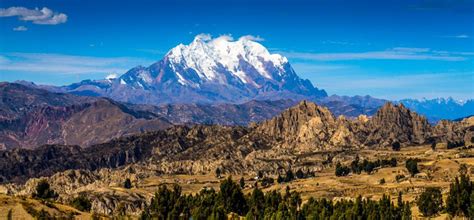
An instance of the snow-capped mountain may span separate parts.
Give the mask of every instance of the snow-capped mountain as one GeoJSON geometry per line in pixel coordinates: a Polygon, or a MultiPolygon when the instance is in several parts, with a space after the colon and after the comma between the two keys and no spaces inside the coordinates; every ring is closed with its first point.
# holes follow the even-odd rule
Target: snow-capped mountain
{"type": "Polygon", "coordinates": [[[427,116],[430,121],[437,121],[441,119],[448,119],[452,120],[472,115],[474,114],[474,100],[471,99],[467,100],[456,100],[452,98],[437,98],[435,99],[423,99],[419,100],[415,99],[406,99],[398,101],[403,104],[407,107],[414,111],[427,116]]]}
{"type": "Polygon", "coordinates": [[[190,44],[186,45],[181,44],[173,48],[165,55],[163,59],[147,67],[140,66],[133,68],[119,77],[107,77],[107,79],[93,81],[89,80],[59,88],[60,91],[86,95],[106,96],[117,100],[135,103],[157,104],[162,103],[198,103],[221,102],[241,102],[253,99],[274,99],[291,98],[295,99],[327,97],[326,91],[315,88],[310,81],[299,78],[286,58],[278,54],[272,54],[262,45],[249,37],[245,36],[235,40],[227,36],[223,36],[213,39],[208,35],[200,34],[190,44]]]}

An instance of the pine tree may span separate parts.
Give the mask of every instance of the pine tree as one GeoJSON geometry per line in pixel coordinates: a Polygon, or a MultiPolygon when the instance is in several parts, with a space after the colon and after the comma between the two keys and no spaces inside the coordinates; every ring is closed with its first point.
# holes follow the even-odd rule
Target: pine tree
{"type": "Polygon", "coordinates": [[[242,176],[239,182],[241,188],[243,189],[245,186],[245,181],[243,177],[242,176]]]}
{"type": "Polygon", "coordinates": [[[418,208],[422,214],[426,217],[430,217],[435,215],[439,213],[438,212],[442,210],[442,204],[443,204],[441,192],[439,188],[429,187],[430,188],[426,188],[424,192],[420,195],[417,201],[417,204],[418,208]]]}

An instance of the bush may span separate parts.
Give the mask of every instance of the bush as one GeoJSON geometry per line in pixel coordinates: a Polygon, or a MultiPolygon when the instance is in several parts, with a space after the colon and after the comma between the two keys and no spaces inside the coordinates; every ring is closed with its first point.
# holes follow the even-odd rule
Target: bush
{"type": "Polygon", "coordinates": [[[299,179],[301,179],[305,178],[305,175],[301,169],[298,169],[296,173],[296,177],[299,179]]]}
{"type": "Polygon", "coordinates": [[[418,159],[413,159],[411,158],[407,160],[405,165],[407,169],[410,173],[412,177],[416,174],[419,173],[418,166],[417,167],[418,159]]]}
{"type": "Polygon", "coordinates": [[[127,189],[128,189],[132,188],[132,184],[130,179],[129,178],[125,178],[127,179],[124,181],[123,187],[127,189]]]}
{"type": "Polygon", "coordinates": [[[382,185],[386,183],[385,179],[383,177],[381,180],[380,178],[379,184],[382,185]]]}
{"type": "Polygon", "coordinates": [[[44,179],[37,183],[37,185],[35,191],[32,196],[35,198],[42,199],[54,199],[58,197],[57,193],[54,192],[50,187],[49,183],[45,180],[44,179]]]}
{"type": "Polygon", "coordinates": [[[401,147],[400,143],[398,141],[393,143],[392,144],[392,150],[395,151],[400,151],[401,147]]]}
{"type": "Polygon", "coordinates": [[[79,210],[79,211],[88,212],[92,209],[91,208],[92,205],[89,199],[86,197],[82,195],[80,195],[72,200],[71,205],[73,207],[79,210]]]}
{"type": "Polygon", "coordinates": [[[343,166],[338,162],[336,166],[335,175],[338,176],[347,176],[350,172],[350,168],[346,166],[343,166]]]}
{"type": "Polygon", "coordinates": [[[398,182],[402,179],[406,177],[402,174],[398,174],[398,176],[397,174],[395,178],[396,180],[398,182]]]}
{"type": "Polygon", "coordinates": [[[452,149],[464,146],[465,144],[464,140],[459,140],[461,141],[452,141],[454,142],[448,141],[447,144],[447,149],[452,149]]]}
{"type": "Polygon", "coordinates": [[[425,191],[421,194],[417,200],[417,205],[420,212],[426,217],[430,217],[435,215],[443,209],[442,203],[443,204],[441,192],[439,188],[430,187],[425,189],[425,191]]]}

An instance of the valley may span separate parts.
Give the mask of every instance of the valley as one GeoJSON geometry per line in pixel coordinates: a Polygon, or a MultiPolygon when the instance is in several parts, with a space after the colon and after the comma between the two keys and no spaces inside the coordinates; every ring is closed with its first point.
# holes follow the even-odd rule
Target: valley
{"type": "MultiPolygon", "coordinates": [[[[338,177],[334,175],[334,167],[328,166],[315,173],[315,177],[296,179],[287,183],[276,183],[277,176],[269,174],[264,176],[273,178],[275,182],[268,186],[262,186],[261,180],[255,181],[255,175],[232,175],[233,180],[238,182],[240,178],[244,178],[246,184],[242,191],[246,194],[251,193],[257,181],[264,193],[275,190],[283,193],[288,185],[292,191],[300,192],[304,204],[310,197],[319,198],[327,198],[337,200],[354,198],[360,195],[364,198],[375,200],[380,199],[383,194],[391,196],[395,203],[398,192],[403,192],[404,200],[410,202],[413,217],[418,218],[422,217],[415,204],[415,198],[427,187],[439,187],[443,190],[444,200],[452,179],[457,176],[460,164],[474,165],[474,151],[470,149],[448,149],[442,144],[438,144],[434,152],[430,146],[411,146],[395,152],[391,149],[363,150],[341,153],[336,156],[346,159],[340,161],[345,164],[350,164],[354,155],[371,160],[378,158],[395,158],[398,162],[397,167],[386,167],[377,169],[371,174],[364,173],[338,177]],[[405,167],[404,161],[408,158],[417,158],[421,159],[419,166],[420,173],[412,178],[405,167]],[[396,180],[396,175],[405,175],[402,179],[396,180]],[[379,183],[381,179],[385,180],[384,184],[379,183]]],[[[165,175],[151,176],[143,179],[129,171],[130,167],[124,167],[114,172],[129,176],[133,186],[129,189],[123,188],[123,178],[116,178],[108,182],[80,183],[76,183],[74,190],[69,191],[59,188],[60,184],[73,184],[64,180],[64,175],[69,176],[68,172],[48,178],[53,188],[62,196],[71,197],[81,192],[92,193],[96,195],[109,196],[119,198],[127,198],[119,201],[125,204],[127,213],[135,213],[129,216],[133,218],[138,217],[139,203],[132,199],[143,198],[151,198],[161,185],[166,185],[171,188],[173,184],[181,185],[183,194],[194,194],[205,188],[213,188],[218,190],[220,182],[228,175],[217,178],[215,174],[197,175],[165,175]]],[[[26,199],[34,186],[30,181],[29,186],[15,196],[0,196],[0,202],[6,216],[0,216],[2,218],[6,217],[7,210],[13,210],[13,216],[21,216],[27,219],[32,218],[26,210],[32,206],[38,210],[49,210],[48,213],[65,216],[74,215],[76,219],[89,219],[90,214],[79,211],[69,206],[54,202],[54,208],[49,208],[38,200],[26,199]]],[[[101,207],[107,216],[118,214],[117,205],[111,200],[103,200],[101,207]]],[[[435,219],[445,219],[448,215],[442,214],[435,219]]]]}
{"type": "MultiPolygon", "coordinates": [[[[218,189],[224,179],[231,176],[238,184],[243,177],[243,194],[250,195],[257,187],[265,193],[289,191],[300,194],[303,204],[311,198],[325,198],[334,201],[350,201],[360,195],[365,199],[378,200],[385,194],[395,199],[400,191],[408,203],[413,217],[420,217],[415,199],[428,187],[440,187],[445,198],[450,184],[464,163],[471,174],[474,163],[472,143],[474,121],[472,117],[457,122],[443,121],[434,126],[430,125],[425,118],[409,110],[402,105],[386,104],[371,118],[360,116],[354,119],[347,119],[343,116],[335,117],[328,109],[307,101],[303,101],[270,119],[246,126],[198,125],[174,125],[166,129],[118,138],[105,143],[85,147],[62,145],[46,145],[31,149],[14,149],[0,152],[0,166],[3,183],[0,187],[5,209],[21,215],[38,215],[42,211],[52,216],[96,216],[110,217],[126,216],[138,218],[154,195],[163,186],[179,185],[184,195],[195,195],[203,189],[218,189]],[[38,184],[45,180],[57,195],[54,199],[32,199],[38,184]],[[71,201],[81,196],[91,202],[89,215],[70,208],[71,201]],[[418,174],[411,176],[407,169],[408,159],[416,159],[418,174]],[[339,167],[348,167],[348,173],[337,174],[339,167]],[[354,161],[358,161],[353,168],[354,161]]],[[[445,213],[440,213],[439,218],[447,217],[445,213]]]]}

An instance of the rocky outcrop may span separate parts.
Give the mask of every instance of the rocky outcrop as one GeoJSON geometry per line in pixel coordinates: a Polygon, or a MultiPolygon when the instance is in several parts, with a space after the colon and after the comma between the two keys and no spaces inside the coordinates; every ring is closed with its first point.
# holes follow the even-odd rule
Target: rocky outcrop
{"type": "Polygon", "coordinates": [[[368,146],[379,145],[384,146],[388,146],[393,142],[398,142],[404,145],[419,144],[425,143],[427,138],[431,136],[431,126],[426,119],[415,112],[413,112],[403,106],[403,104],[395,105],[387,103],[380,109],[377,112],[368,122],[366,126],[366,133],[367,135],[363,143],[368,146]]]}

